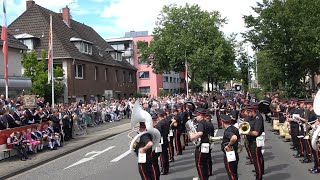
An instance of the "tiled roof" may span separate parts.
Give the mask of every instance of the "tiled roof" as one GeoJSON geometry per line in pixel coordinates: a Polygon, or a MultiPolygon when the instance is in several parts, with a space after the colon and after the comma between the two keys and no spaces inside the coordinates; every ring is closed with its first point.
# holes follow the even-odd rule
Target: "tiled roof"
{"type": "Polygon", "coordinates": [[[9,32],[14,35],[20,34],[27,33],[39,38],[41,40],[35,45],[35,50],[39,55],[43,49],[47,51],[49,38],[48,39],[49,31],[50,14],[52,14],[53,28],[53,53],[54,58],[73,58],[92,62],[96,63],[125,68],[132,69],[137,69],[129,63],[124,60],[122,62],[114,60],[111,55],[104,51],[104,50],[108,48],[112,48],[94,29],[82,23],[80,23],[72,19],[69,28],[65,22],[64,22],[61,13],[56,13],[36,4],[29,8],[21,15],[14,21],[9,25],[9,32]],[[92,55],[82,54],[77,48],[70,40],[72,38],[78,38],[84,40],[95,43],[92,47],[92,55]],[[103,57],[99,56],[99,51],[103,53],[103,57]]]}
{"type": "MultiPolygon", "coordinates": [[[[10,48],[14,48],[24,50],[28,49],[28,47],[26,46],[10,34],[8,32],[8,45],[10,48]]],[[[0,36],[1,38],[2,27],[1,25],[0,28],[0,36]]],[[[0,44],[2,47],[3,42],[4,41],[0,40],[0,44]]]]}

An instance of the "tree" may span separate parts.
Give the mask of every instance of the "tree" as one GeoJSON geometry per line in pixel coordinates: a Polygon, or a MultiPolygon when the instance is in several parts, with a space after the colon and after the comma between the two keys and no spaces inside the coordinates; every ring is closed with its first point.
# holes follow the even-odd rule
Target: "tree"
{"type": "MultiPolygon", "coordinates": [[[[42,51],[40,60],[38,60],[37,55],[33,50],[29,53],[24,53],[23,56],[23,60],[24,76],[30,77],[32,82],[32,90],[31,88],[32,93],[40,96],[45,98],[48,102],[51,102],[51,84],[48,84],[48,80],[47,61],[45,58],[46,56],[46,52],[42,51]]],[[[63,69],[58,66],[54,68],[54,73],[55,81],[54,79],[55,87],[54,91],[55,95],[55,99],[56,99],[62,95],[64,91],[65,86],[63,82],[62,81],[61,77],[63,77],[63,69]],[[60,77],[59,79],[56,77],[60,77]]]]}
{"type": "Polygon", "coordinates": [[[227,39],[220,30],[220,29],[227,19],[221,17],[218,11],[209,12],[203,10],[197,5],[191,5],[187,4],[184,6],[180,6],[174,5],[164,6],[158,18],[153,34],[153,40],[148,47],[143,48],[139,48],[142,59],[146,59],[150,61],[155,72],[160,73],[172,70],[178,72],[184,71],[186,60],[188,63],[188,68],[191,81],[210,81],[215,82],[229,76],[230,69],[234,69],[234,57],[235,57],[231,39],[227,39]]]}
{"type": "Polygon", "coordinates": [[[244,17],[246,26],[249,30],[244,35],[244,37],[253,44],[254,49],[257,51],[267,51],[274,61],[276,67],[284,72],[285,89],[290,97],[299,97],[304,96],[299,93],[304,91],[305,83],[305,77],[308,75],[313,76],[319,72],[320,60],[319,62],[320,48],[320,23],[317,16],[320,14],[320,1],[318,0],[311,1],[291,0],[263,0],[262,4],[257,2],[257,6],[252,8],[258,16],[249,15],[244,17]]]}
{"type": "Polygon", "coordinates": [[[250,59],[251,59],[246,50],[245,50],[242,42],[241,41],[238,45],[238,52],[237,50],[238,56],[236,62],[238,68],[237,69],[237,79],[242,81],[242,86],[244,91],[247,92],[249,88],[249,78],[251,79],[249,76],[250,70],[253,66],[253,65],[250,59]]]}
{"type": "Polygon", "coordinates": [[[273,91],[279,89],[284,85],[283,78],[285,74],[276,64],[276,60],[272,58],[272,54],[270,51],[264,50],[265,51],[260,51],[256,52],[256,57],[258,69],[258,77],[259,83],[264,90],[269,91],[273,91]]]}

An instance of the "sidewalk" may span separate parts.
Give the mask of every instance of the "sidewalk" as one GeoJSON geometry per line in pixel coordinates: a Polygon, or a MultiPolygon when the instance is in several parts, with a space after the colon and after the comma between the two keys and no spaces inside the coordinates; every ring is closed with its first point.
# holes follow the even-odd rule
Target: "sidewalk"
{"type": "Polygon", "coordinates": [[[119,122],[107,123],[87,128],[86,133],[88,134],[80,136],[76,136],[74,140],[68,141],[64,143],[64,146],[53,151],[46,149],[44,151],[37,154],[33,154],[28,156],[32,160],[22,161],[16,156],[0,161],[0,179],[5,179],[36,167],[46,163],[57,158],[57,157],[61,157],[75,151],[98,142],[105,139],[123,132],[127,131],[131,128],[129,119],[124,119],[119,122]]]}

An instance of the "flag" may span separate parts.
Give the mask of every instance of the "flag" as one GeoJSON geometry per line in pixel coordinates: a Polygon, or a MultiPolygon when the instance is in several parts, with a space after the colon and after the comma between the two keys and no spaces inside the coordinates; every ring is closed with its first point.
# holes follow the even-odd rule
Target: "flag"
{"type": "Polygon", "coordinates": [[[1,37],[2,42],[3,40],[3,46],[4,62],[4,76],[6,84],[6,88],[8,85],[8,44],[7,29],[6,12],[6,2],[7,1],[3,0],[3,23],[1,37]]]}
{"type": "Polygon", "coordinates": [[[53,52],[52,47],[52,20],[50,16],[50,20],[49,35],[49,39],[48,54],[48,83],[49,85],[52,79],[53,79],[52,74],[53,68],[52,70],[53,65],[52,52],[53,52]]]}
{"type": "Polygon", "coordinates": [[[185,61],[185,80],[187,84],[188,82],[188,70],[187,61],[185,61]]]}

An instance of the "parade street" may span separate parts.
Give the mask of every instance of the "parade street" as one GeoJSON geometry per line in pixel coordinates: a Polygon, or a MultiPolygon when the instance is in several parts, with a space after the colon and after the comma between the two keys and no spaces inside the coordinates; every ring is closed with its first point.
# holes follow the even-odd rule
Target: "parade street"
{"type": "MultiPolygon", "coordinates": [[[[65,156],[59,158],[11,178],[13,180],[30,180],[39,179],[43,180],[50,179],[63,179],[74,180],[78,179],[101,180],[136,180],[140,179],[137,164],[137,157],[128,151],[129,144],[128,131],[79,150],[65,156]]],[[[270,124],[266,123],[266,144],[264,156],[265,160],[265,172],[264,179],[268,179],[273,180],[277,179],[298,180],[304,179],[315,180],[319,178],[317,175],[313,175],[308,173],[307,169],[312,167],[312,164],[303,164],[292,156],[295,152],[289,149],[291,143],[285,143],[271,132],[269,131],[271,128],[270,124]]],[[[175,162],[170,163],[170,171],[168,175],[159,177],[164,180],[190,180],[197,176],[194,159],[194,148],[190,142],[182,156],[175,156],[175,162]]],[[[220,144],[217,144],[212,152],[213,166],[213,175],[210,179],[222,180],[227,179],[226,171],[223,162],[223,155],[220,149],[220,144]]],[[[253,165],[245,165],[246,161],[246,154],[245,150],[240,153],[239,172],[239,179],[246,180],[254,179],[253,165]]],[[[216,135],[222,135],[224,129],[219,129],[216,135]]]]}

